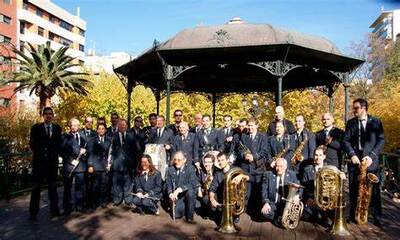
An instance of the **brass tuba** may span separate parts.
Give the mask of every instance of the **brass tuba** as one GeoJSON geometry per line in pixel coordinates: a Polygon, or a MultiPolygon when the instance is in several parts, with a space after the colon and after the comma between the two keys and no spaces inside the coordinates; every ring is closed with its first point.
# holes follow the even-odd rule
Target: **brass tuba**
{"type": "Polygon", "coordinates": [[[342,172],[334,166],[325,166],[319,170],[316,174],[315,181],[315,201],[318,207],[325,211],[335,209],[335,217],[333,226],[330,233],[334,235],[346,236],[350,235],[347,226],[344,214],[345,205],[343,201],[343,188],[345,176],[343,172],[342,172]]]}
{"type": "Polygon", "coordinates": [[[373,184],[378,183],[379,181],[378,177],[374,174],[370,173],[367,173],[367,171],[366,160],[362,160],[360,165],[359,186],[357,202],[357,204],[355,212],[355,219],[358,224],[366,224],[368,221],[368,211],[371,199],[372,190],[373,184]]]}
{"type": "Polygon", "coordinates": [[[242,169],[235,167],[228,171],[225,175],[224,180],[223,207],[221,224],[220,225],[218,231],[224,233],[234,233],[238,231],[235,227],[233,223],[233,215],[239,216],[241,214],[245,211],[247,184],[247,180],[243,179],[236,185],[233,184],[232,181],[235,177],[241,174],[247,175],[242,169]]]}
{"type": "Polygon", "coordinates": [[[303,212],[304,204],[300,201],[295,201],[294,199],[296,195],[299,196],[299,189],[304,187],[300,185],[295,183],[289,183],[289,191],[287,197],[288,198],[281,198],[286,201],[285,207],[283,213],[281,222],[283,227],[287,229],[294,229],[297,227],[303,212]]]}

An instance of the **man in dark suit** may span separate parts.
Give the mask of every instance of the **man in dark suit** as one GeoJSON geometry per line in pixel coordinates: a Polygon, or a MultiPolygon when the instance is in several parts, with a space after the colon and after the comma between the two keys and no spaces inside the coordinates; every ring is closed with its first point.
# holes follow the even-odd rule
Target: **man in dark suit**
{"type": "Polygon", "coordinates": [[[325,164],[330,165],[336,166],[339,169],[341,169],[342,163],[342,147],[343,143],[344,131],[338,128],[333,125],[334,121],[333,115],[330,113],[325,113],[322,117],[322,121],[324,128],[316,133],[316,146],[325,145],[327,148],[325,164]]]}
{"type": "Polygon", "coordinates": [[[194,167],[186,164],[186,158],[182,152],[178,152],[173,155],[173,165],[168,168],[166,180],[167,188],[167,192],[170,200],[175,203],[175,217],[180,218],[185,216],[188,223],[193,223],[194,210],[195,208],[196,195],[199,184],[198,178],[194,167]]]}
{"type": "Polygon", "coordinates": [[[316,147],[315,136],[312,132],[305,128],[306,123],[303,115],[297,115],[295,119],[295,123],[296,131],[293,135],[295,143],[294,150],[294,154],[298,150],[302,152],[298,156],[295,154],[292,162],[292,166],[296,173],[300,177],[304,170],[305,166],[309,165],[313,163],[314,152],[316,147]],[[302,150],[300,149],[302,145],[302,150]]]}
{"type": "Polygon", "coordinates": [[[179,134],[179,125],[183,120],[183,111],[178,109],[174,111],[174,113],[175,123],[173,123],[167,126],[167,128],[171,129],[174,135],[175,136],[179,134]]]}
{"type": "Polygon", "coordinates": [[[173,131],[169,128],[165,127],[165,120],[164,116],[160,115],[158,116],[157,117],[157,122],[156,126],[157,128],[152,130],[150,134],[149,143],[154,144],[163,144],[166,150],[167,156],[167,161],[169,161],[171,153],[170,151],[174,137],[174,135],[173,131]]]}
{"type": "Polygon", "coordinates": [[[127,131],[127,121],[124,119],[120,119],[118,123],[118,133],[114,135],[112,142],[112,159],[113,181],[113,185],[112,189],[113,193],[113,201],[116,206],[121,204],[125,200],[129,199],[132,188],[132,178],[133,172],[137,165],[137,161],[135,158],[136,154],[135,139],[132,133],[127,131]]]}
{"type": "Polygon", "coordinates": [[[179,126],[180,134],[174,137],[173,142],[172,140],[171,153],[173,156],[176,152],[180,151],[184,153],[187,163],[187,165],[192,165],[196,166],[197,169],[200,170],[200,166],[201,160],[198,155],[198,151],[195,147],[196,139],[196,134],[192,133],[189,132],[189,127],[187,122],[181,122],[179,126]]]}
{"type": "Polygon", "coordinates": [[[118,126],[119,116],[116,112],[112,113],[110,117],[111,119],[111,126],[107,128],[107,135],[111,137],[118,132],[118,126]]]}
{"type": "MultiPolygon", "coordinates": [[[[209,189],[209,197],[212,213],[213,211],[213,216],[212,216],[219,226],[222,217],[223,199],[225,187],[224,184],[225,175],[232,169],[231,165],[229,163],[228,158],[226,154],[222,152],[217,155],[217,161],[220,168],[214,174],[212,182],[209,189]]],[[[238,174],[232,181],[237,183],[241,181],[242,178],[246,179],[246,181],[250,181],[250,176],[242,174],[238,174]]],[[[234,216],[234,222],[239,224],[240,216],[234,216]]],[[[247,192],[247,196],[251,190],[248,187],[247,192]]],[[[249,199],[247,197],[246,202],[249,199]]]]}
{"type": "Polygon", "coordinates": [[[229,156],[234,153],[234,134],[236,134],[232,126],[232,120],[233,120],[231,115],[224,115],[223,117],[224,125],[220,130],[222,137],[224,141],[224,147],[225,151],[227,154],[229,156]]]}
{"type": "Polygon", "coordinates": [[[198,158],[201,159],[204,155],[206,153],[210,151],[216,151],[223,152],[224,150],[224,140],[219,131],[218,130],[211,127],[211,116],[207,115],[203,115],[203,127],[201,131],[197,133],[197,140],[196,147],[198,150],[198,158]]]}
{"type": "Polygon", "coordinates": [[[301,182],[302,186],[304,186],[302,197],[302,200],[304,204],[304,213],[303,215],[305,220],[313,222],[319,222],[329,226],[331,225],[334,215],[334,210],[329,210],[325,212],[319,209],[315,201],[315,179],[317,172],[325,166],[326,166],[325,160],[326,158],[326,146],[321,145],[315,149],[314,159],[314,163],[306,166],[302,175],[301,182]]]}
{"type": "Polygon", "coordinates": [[[107,201],[108,195],[107,195],[108,173],[110,171],[111,161],[111,150],[112,138],[106,135],[107,128],[105,124],[97,124],[97,135],[89,140],[87,149],[88,165],[88,173],[93,175],[92,182],[93,180],[92,188],[88,190],[90,191],[90,203],[91,207],[95,208],[100,205],[104,209],[107,205],[107,201]]]}
{"type": "Polygon", "coordinates": [[[275,161],[278,156],[278,155],[282,155],[281,158],[285,159],[287,162],[287,166],[290,166],[292,157],[293,157],[295,143],[294,138],[289,135],[285,133],[285,129],[283,123],[281,122],[277,122],[275,126],[276,128],[276,135],[272,136],[269,137],[268,142],[268,151],[270,155],[270,157],[269,162],[271,167],[274,168],[275,161]]]}
{"type": "Polygon", "coordinates": [[[80,134],[83,139],[87,142],[93,137],[95,137],[97,135],[95,130],[93,130],[93,118],[91,116],[87,116],[85,119],[85,121],[84,128],[80,130],[80,134]]]}
{"type": "Polygon", "coordinates": [[[63,160],[63,176],[64,186],[63,205],[65,214],[69,214],[73,210],[72,206],[71,189],[75,178],[74,205],[76,211],[84,211],[84,203],[86,195],[86,187],[85,174],[87,170],[87,159],[85,155],[86,151],[87,143],[84,138],[82,138],[79,132],[80,123],[78,119],[72,118],[69,122],[70,131],[64,134],[62,140],[61,149],[61,153],[63,160]]]}
{"type": "Polygon", "coordinates": [[[249,134],[243,135],[240,143],[236,145],[243,144],[250,152],[244,151],[238,147],[236,148],[238,152],[237,153],[238,158],[236,160],[235,164],[244,170],[250,177],[250,182],[253,184],[260,183],[264,171],[269,157],[268,147],[268,143],[265,135],[258,131],[258,121],[254,118],[250,118],[248,121],[249,134]]]}
{"type": "MultiPolygon", "coordinates": [[[[344,147],[346,152],[351,159],[351,163],[348,164],[349,180],[350,213],[350,217],[354,219],[357,202],[359,184],[360,166],[362,162],[366,161],[367,171],[378,176],[380,171],[379,166],[379,157],[384,145],[384,132],[382,123],[379,119],[368,114],[368,102],[363,99],[357,99],[353,101],[353,112],[355,117],[349,120],[346,124],[344,139],[344,147]]],[[[375,225],[380,226],[380,218],[382,211],[380,192],[380,184],[378,183],[373,185],[371,198],[370,209],[373,216],[375,225]]]]}
{"type": "Polygon", "coordinates": [[[134,124],[132,128],[131,129],[132,134],[134,135],[137,152],[137,154],[135,157],[135,159],[139,160],[139,158],[143,153],[145,149],[145,133],[142,128],[143,124],[143,120],[142,117],[138,116],[137,115],[134,119],[134,124]]]}
{"type": "Polygon", "coordinates": [[[284,110],[282,106],[277,106],[275,109],[275,119],[269,124],[267,132],[267,136],[272,136],[276,135],[276,123],[278,122],[282,122],[285,129],[285,133],[291,135],[289,134],[294,134],[296,130],[293,124],[290,120],[284,118],[284,110]]]}
{"type": "Polygon", "coordinates": [[[156,127],[157,121],[157,114],[155,113],[150,113],[148,117],[149,125],[143,128],[144,135],[145,139],[145,143],[147,143],[149,141],[150,135],[152,130],[158,128],[156,127]]]}
{"type": "Polygon", "coordinates": [[[39,209],[41,187],[47,180],[48,188],[48,192],[50,203],[50,212],[53,218],[59,215],[58,200],[56,181],[58,169],[58,157],[60,152],[61,136],[61,127],[58,125],[52,122],[54,115],[52,108],[48,107],[45,107],[42,112],[44,122],[33,125],[30,132],[30,147],[33,153],[32,166],[32,187],[29,211],[31,220],[36,220],[39,209]]]}
{"type": "MultiPolygon", "coordinates": [[[[274,171],[268,171],[264,173],[261,193],[262,195],[263,206],[261,212],[267,220],[272,221],[276,224],[281,224],[278,220],[280,216],[282,216],[283,212],[286,202],[282,198],[287,198],[289,183],[299,183],[295,172],[287,169],[287,162],[283,159],[278,159],[276,162],[274,171]]],[[[295,198],[294,201],[300,201],[300,198],[295,198]]]]}
{"type": "Polygon", "coordinates": [[[202,128],[202,117],[204,116],[200,113],[196,113],[194,117],[194,120],[195,126],[194,126],[190,128],[190,132],[195,133],[199,132],[202,128]]]}

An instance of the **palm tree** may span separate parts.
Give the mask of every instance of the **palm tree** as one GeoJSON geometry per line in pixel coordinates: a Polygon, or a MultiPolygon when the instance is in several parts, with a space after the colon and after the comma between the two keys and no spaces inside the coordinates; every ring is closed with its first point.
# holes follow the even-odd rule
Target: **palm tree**
{"type": "Polygon", "coordinates": [[[74,63],[75,58],[66,55],[67,47],[62,47],[55,51],[50,48],[50,43],[49,41],[44,44],[40,45],[36,48],[32,45],[28,43],[28,54],[15,48],[13,50],[17,55],[19,70],[15,72],[13,78],[10,80],[3,81],[2,84],[15,83],[19,84],[14,91],[15,93],[24,89],[28,89],[30,91],[30,95],[33,93],[38,96],[40,101],[39,106],[39,111],[45,107],[50,105],[52,97],[57,93],[64,93],[67,91],[72,91],[79,94],[84,95],[88,94],[87,87],[91,84],[85,77],[87,73],[76,71],[71,71],[71,68],[82,66],[78,63],[74,63]]]}

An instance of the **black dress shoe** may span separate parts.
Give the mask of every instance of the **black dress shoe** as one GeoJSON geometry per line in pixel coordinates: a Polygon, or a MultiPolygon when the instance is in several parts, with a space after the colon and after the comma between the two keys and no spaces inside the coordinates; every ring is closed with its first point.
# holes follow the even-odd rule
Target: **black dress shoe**
{"type": "Polygon", "coordinates": [[[187,219],[187,223],[191,224],[195,224],[194,220],[192,219],[187,219]]]}
{"type": "Polygon", "coordinates": [[[240,222],[240,217],[234,217],[233,221],[234,221],[235,224],[239,224],[240,222]]]}

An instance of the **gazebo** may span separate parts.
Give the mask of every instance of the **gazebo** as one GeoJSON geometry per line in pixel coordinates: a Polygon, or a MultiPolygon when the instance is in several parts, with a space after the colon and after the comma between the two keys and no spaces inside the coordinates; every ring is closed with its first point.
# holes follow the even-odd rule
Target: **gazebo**
{"type": "Polygon", "coordinates": [[[158,113],[161,94],[164,93],[166,98],[166,116],[169,123],[170,103],[170,92],[197,92],[211,95],[215,114],[216,99],[220,94],[241,93],[254,93],[269,92],[274,93],[276,106],[281,105],[283,92],[298,89],[318,88],[330,98],[330,110],[333,111],[333,94],[339,85],[343,83],[345,94],[345,112],[349,111],[349,85],[351,80],[348,75],[362,64],[363,60],[343,55],[333,43],[325,38],[308,35],[276,27],[269,24],[252,24],[246,23],[239,18],[234,18],[225,24],[214,26],[199,26],[194,28],[183,30],[163,43],[154,42],[152,47],[133,60],[115,69],[114,73],[127,77],[126,85],[128,100],[128,120],[130,115],[130,101],[133,88],[137,85],[143,85],[152,89],[156,97],[158,113]]]}

